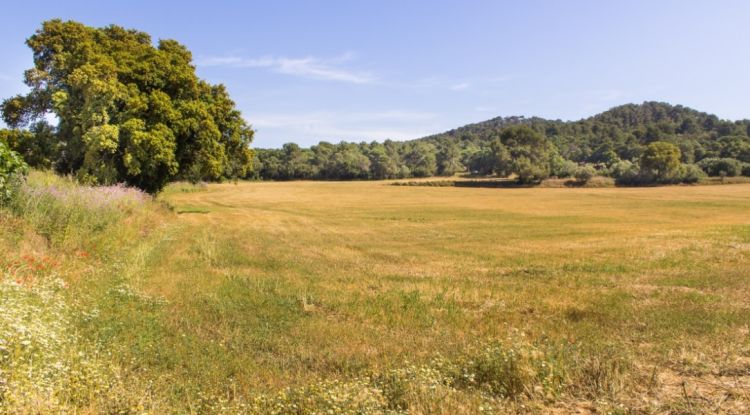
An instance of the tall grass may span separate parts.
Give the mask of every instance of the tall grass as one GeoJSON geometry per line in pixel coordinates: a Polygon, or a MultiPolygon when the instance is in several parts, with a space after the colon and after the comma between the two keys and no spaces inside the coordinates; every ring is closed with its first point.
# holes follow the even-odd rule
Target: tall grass
{"type": "Polygon", "coordinates": [[[84,276],[95,277],[107,274],[111,264],[95,258],[127,254],[127,248],[138,243],[133,236],[140,235],[159,209],[147,194],[121,186],[97,187],[81,186],[65,178],[42,172],[33,172],[15,188],[0,210],[0,267],[0,413],[136,413],[154,405],[140,382],[134,378],[126,378],[106,347],[91,341],[79,331],[80,323],[97,318],[99,311],[88,298],[92,293],[76,290],[72,284],[84,276]]]}
{"type": "Polygon", "coordinates": [[[138,190],[120,185],[102,187],[82,186],[69,179],[43,172],[32,172],[24,182],[20,185],[7,205],[11,211],[20,217],[52,245],[59,248],[77,248],[91,242],[90,238],[103,234],[109,227],[117,224],[129,217],[141,213],[149,207],[152,197],[138,190]]]}

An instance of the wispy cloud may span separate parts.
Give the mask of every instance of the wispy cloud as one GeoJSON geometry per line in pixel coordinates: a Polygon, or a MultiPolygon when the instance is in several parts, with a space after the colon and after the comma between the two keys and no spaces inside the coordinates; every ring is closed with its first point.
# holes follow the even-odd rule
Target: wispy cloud
{"type": "Polygon", "coordinates": [[[484,92],[491,93],[502,85],[513,79],[511,76],[483,77],[473,77],[461,79],[452,79],[434,75],[424,77],[408,82],[403,81],[384,83],[386,85],[398,88],[410,88],[425,89],[459,91],[470,91],[474,93],[480,93],[484,92]]]}
{"type": "MultiPolygon", "coordinates": [[[[269,134],[276,137],[285,136],[285,141],[296,141],[308,145],[324,140],[330,141],[347,140],[355,141],[360,140],[382,140],[387,139],[402,140],[421,137],[435,132],[435,124],[438,119],[436,114],[426,112],[397,110],[376,112],[355,112],[321,111],[294,114],[284,113],[280,114],[268,113],[249,114],[253,127],[259,131],[258,139],[269,134]]],[[[260,146],[271,144],[270,142],[259,142],[260,146]]]]}
{"type": "Polygon", "coordinates": [[[453,91],[460,91],[465,90],[470,87],[470,83],[466,82],[460,82],[462,83],[455,84],[449,87],[453,91]]]}
{"type": "Polygon", "coordinates": [[[235,56],[223,57],[210,57],[198,60],[196,65],[205,67],[218,66],[240,68],[266,68],[278,73],[314,79],[359,84],[367,84],[375,82],[377,79],[372,73],[345,68],[342,64],[354,58],[350,52],[338,57],[328,59],[311,56],[296,58],[267,56],[258,58],[244,58],[235,56]]]}
{"type": "Polygon", "coordinates": [[[393,110],[388,111],[374,112],[350,112],[320,111],[297,114],[254,114],[252,118],[254,126],[279,126],[293,124],[310,124],[329,123],[336,120],[345,120],[349,123],[367,122],[374,121],[385,121],[406,122],[431,120],[437,118],[436,114],[426,112],[393,110]]]}

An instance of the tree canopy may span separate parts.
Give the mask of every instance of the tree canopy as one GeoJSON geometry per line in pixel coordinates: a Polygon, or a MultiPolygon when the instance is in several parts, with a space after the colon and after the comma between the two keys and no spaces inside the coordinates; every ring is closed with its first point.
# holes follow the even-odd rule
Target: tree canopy
{"type": "Polygon", "coordinates": [[[30,133],[14,132],[17,148],[31,164],[73,174],[83,181],[102,184],[124,182],[150,192],[157,192],[171,179],[209,180],[246,176],[252,164],[252,153],[249,147],[254,133],[242,118],[223,85],[212,85],[196,77],[190,51],[174,40],[160,40],[155,47],[149,34],[116,26],[95,28],[71,21],[51,20],[43,23],[41,28],[26,41],[33,52],[34,67],[25,72],[25,81],[31,92],[6,99],[2,105],[3,120],[13,129],[27,128],[30,133]],[[60,121],[55,128],[43,121],[51,113],[60,121]]]}
{"type": "Polygon", "coordinates": [[[535,117],[500,117],[415,140],[402,142],[332,144],[323,142],[309,149],[297,148],[307,166],[303,174],[281,174],[286,163],[282,150],[270,149],[258,150],[256,177],[275,180],[307,178],[320,179],[378,179],[448,175],[464,172],[473,175],[512,176],[525,183],[534,183],[549,176],[572,177],[579,171],[615,177],[621,184],[638,184],[696,181],[702,173],[732,175],[750,171],[750,120],[730,121],[685,107],[656,102],[646,102],[642,104],[627,104],[579,121],[548,120],[535,117]],[[365,172],[362,164],[355,170],[353,164],[339,168],[332,168],[344,149],[349,157],[366,156],[370,162],[369,172],[365,172]]]}
{"type": "Polygon", "coordinates": [[[653,176],[655,182],[660,182],[668,180],[679,172],[680,163],[680,158],[681,154],[680,150],[676,145],[666,142],[657,141],[649,144],[644,151],[641,160],[641,168],[644,174],[653,176]]]}

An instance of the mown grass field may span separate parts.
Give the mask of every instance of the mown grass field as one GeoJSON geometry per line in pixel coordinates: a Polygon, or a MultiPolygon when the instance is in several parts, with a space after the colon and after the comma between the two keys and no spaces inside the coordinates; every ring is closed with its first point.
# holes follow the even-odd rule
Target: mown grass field
{"type": "MultiPolygon", "coordinates": [[[[117,239],[117,233],[101,236],[100,257],[70,260],[81,268],[69,277],[72,293],[86,293],[79,301],[81,309],[97,308],[96,316],[75,323],[83,338],[100,345],[123,376],[142,386],[157,412],[219,412],[221,406],[240,413],[238,402],[260,395],[338,393],[351,397],[373,390],[384,397],[383,408],[421,413],[527,412],[532,413],[748,413],[750,407],[750,184],[640,188],[545,188],[511,189],[391,186],[383,182],[265,182],[200,186],[172,185],[158,200],[172,207],[138,223],[142,234],[117,239]],[[125,284],[129,290],[123,294],[115,288],[125,284]],[[97,270],[84,271],[85,262],[97,270]]],[[[29,236],[19,235],[15,246],[30,252],[29,236]]],[[[350,413],[369,413],[362,405],[350,413]]],[[[305,413],[288,408],[277,413],[305,413]]]]}
{"type": "MultiPolygon", "coordinates": [[[[548,339],[624,359],[634,374],[663,376],[665,394],[671,383],[687,381],[690,388],[703,387],[690,378],[728,373],[750,374],[750,185],[642,188],[638,189],[518,189],[398,188],[375,182],[291,182],[212,185],[200,192],[171,192],[164,197],[179,213],[180,234],[152,259],[151,270],[138,286],[147,294],[164,297],[171,303],[165,321],[171,331],[187,334],[194,347],[179,348],[169,355],[189,374],[209,383],[231,373],[245,391],[307,382],[315,378],[345,377],[361,371],[426,361],[437,354],[457,355],[470,343],[521,336],[533,342],[548,339]]],[[[637,382],[621,386],[641,393],[637,382]]]]}

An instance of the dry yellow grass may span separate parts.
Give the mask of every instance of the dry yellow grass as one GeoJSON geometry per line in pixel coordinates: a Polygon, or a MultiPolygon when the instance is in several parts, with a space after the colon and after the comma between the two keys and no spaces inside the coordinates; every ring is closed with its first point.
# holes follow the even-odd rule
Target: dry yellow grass
{"type": "MultiPolygon", "coordinates": [[[[76,206],[63,236],[40,237],[47,224],[44,203],[20,213],[0,212],[2,262],[12,264],[19,259],[56,256],[61,263],[53,270],[34,273],[34,282],[62,277],[69,288],[53,294],[75,340],[69,351],[85,350],[99,369],[95,384],[110,385],[104,396],[82,383],[57,385],[61,406],[92,413],[120,410],[183,413],[275,413],[458,413],[749,413],[750,397],[750,184],[632,188],[533,188],[517,189],[393,186],[388,182],[287,182],[171,186],[159,199],[174,209],[172,214],[148,201],[130,214],[113,210],[111,225],[97,228],[87,207],[76,206]],[[89,231],[69,233],[82,226],[89,231]]],[[[33,280],[16,285],[5,273],[4,287],[23,304],[33,305],[33,280]]]]}
{"type": "Polygon", "coordinates": [[[623,402],[642,407],[696,407],[710,401],[731,408],[747,408],[747,394],[728,394],[721,373],[738,373],[737,388],[747,387],[750,350],[747,333],[750,316],[750,185],[580,189],[559,188],[501,189],[391,186],[386,182],[290,182],[221,184],[193,192],[169,191],[162,197],[177,210],[179,231],[153,258],[139,288],[150,295],[164,296],[170,304],[165,330],[192,340],[167,340],[182,374],[205,386],[231,375],[243,394],[306,383],[318,378],[343,378],[413,362],[425,362],[437,355],[456,356],[469,344],[520,335],[532,342],[545,339],[576,346],[592,354],[612,348],[633,362],[632,376],[619,393],[623,402]],[[676,392],[668,379],[675,377],[696,387],[676,392]],[[719,384],[713,388],[697,386],[700,379],[719,384]],[[645,391],[641,377],[655,382],[645,391]],[[636,399],[649,393],[653,401],[636,399]],[[210,357],[195,355],[208,349],[210,357]]]}

